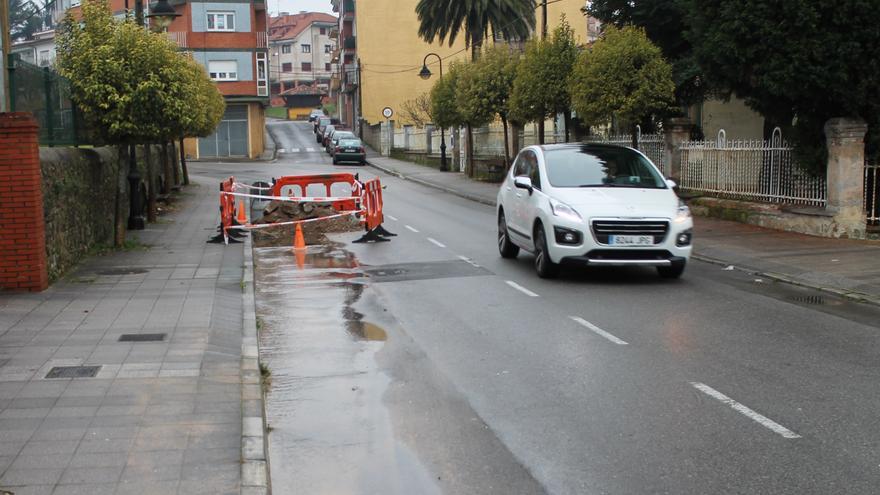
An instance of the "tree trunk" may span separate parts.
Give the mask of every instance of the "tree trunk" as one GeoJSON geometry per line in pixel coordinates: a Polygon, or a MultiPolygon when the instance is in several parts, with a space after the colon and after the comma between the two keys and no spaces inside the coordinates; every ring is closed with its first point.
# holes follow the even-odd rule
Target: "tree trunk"
{"type": "Polygon", "coordinates": [[[468,123],[466,126],[467,137],[465,145],[466,147],[467,164],[466,165],[466,175],[471,178],[473,178],[475,174],[475,170],[473,142],[473,130],[471,124],[468,123]]]}
{"type": "Polygon", "coordinates": [[[510,166],[509,138],[508,137],[508,122],[506,116],[501,115],[501,118],[503,126],[504,136],[504,150],[505,170],[509,170],[510,166]]]}
{"type": "Polygon", "coordinates": [[[510,133],[511,137],[510,139],[511,143],[509,151],[510,155],[514,157],[517,156],[519,151],[522,147],[522,143],[520,139],[520,133],[523,129],[522,125],[516,122],[509,122],[510,129],[510,133]]]}
{"type": "Polygon", "coordinates": [[[157,221],[157,180],[157,171],[156,166],[152,159],[151,146],[150,144],[143,145],[144,151],[144,158],[146,162],[147,174],[148,195],[147,216],[147,221],[153,223],[157,221]]]}
{"type": "Polygon", "coordinates": [[[638,132],[638,128],[637,124],[632,124],[631,127],[631,143],[633,148],[638,149],[639,145],[638,132]]]}
{"type": "Polygon", "coordinates": [[[181,181],[180,176],[181,176],[178,164],[177,155],[173,142],[171,144],[171,159],[173,167],[174,183],[174,190],[180,190],[181,181]]]}
{"type": "Polygon", "coordinates": [[[570,142],[572,133],[571,132],[572,121],[571,110],[565,110],[564,113],[565,135],[565,143],[570,142]]]}
{"type": "Polygon", "coordinates": [[[183,178],[183,184],[189,186],[190,182],[186,160],[184,146],[184,138],[179,139],[179,147],[180,161],[183,178]]]}
{"type": "Polygon", "coordinates": [[[161,152],[163,171],[164,178],[163,185],[163,194],[170,194],[171,190],[171,182],[173,174],[171,162],[168,155],[167,144],[163,142],[162,145],[162,154],[161,152]]]}
{"type": "Polygon", "coordinates": [[[538,121],[538,131],[537,129],[538,137],[538,144],[542,145],[545,144],[544,138],[545,128],[545,120],[542,116],[538,121]]]}
{"type": "Polygon", "coordinates": [[[115,216],[114,245],[121,248],[125,243],[129,201],[127,193],[128,179],[128,145],[119,145],[117,162],[118,168],[115,216]]]}

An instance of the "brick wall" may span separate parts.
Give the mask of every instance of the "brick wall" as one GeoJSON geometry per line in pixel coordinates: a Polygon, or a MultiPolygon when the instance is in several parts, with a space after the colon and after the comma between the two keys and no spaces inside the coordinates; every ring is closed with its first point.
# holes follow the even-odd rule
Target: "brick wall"
{"type": "Polygon", "coordinates": [[[48,287],[45,232],[38,139],[38,125],[29,113],[0,113],[0,289],[40,291],[48,287]]]}

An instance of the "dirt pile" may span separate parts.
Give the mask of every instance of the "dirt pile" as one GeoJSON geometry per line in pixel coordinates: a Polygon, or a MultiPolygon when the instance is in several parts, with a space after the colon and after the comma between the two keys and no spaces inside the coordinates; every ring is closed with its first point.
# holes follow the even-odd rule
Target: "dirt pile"
{"type": "MultiPolygon", "coordinates": [[[[268,224],[325,217],[340,213],[329,203],[302,203],[286,201],[272,201],[264,208],[262,217],[255,220],[253,224],[268,224]]],[[[358,232],[364,229],[354,214],[343,217],[316,221],[302,224],[303,234],[307,245],[328,243],[326,233],[358,232]]],[[[252,230],[254,246],[261,247],[292,246],[296,225],[279,226],[252,230]]]]}

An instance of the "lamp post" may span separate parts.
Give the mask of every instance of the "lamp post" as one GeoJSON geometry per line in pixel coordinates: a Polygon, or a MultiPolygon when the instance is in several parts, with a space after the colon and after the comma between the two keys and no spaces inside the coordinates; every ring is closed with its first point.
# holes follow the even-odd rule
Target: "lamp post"
{"type": "MultiPolygon", "coordinates": [[[[428,57],[433,56],[437,57],[439,64],[439,76],[442,80],[443,75],[442,68],[442,59],[437,53],[428,53],[423,60],[423,66],[419,74],[420,77],[424,80],[428,80],[432,75],[426,64],[428,57]]],[[[441,144],[440,148],[441,152],[441,164],[440,171],[448,171],[449,169],[447,163],[445,136],[445,130],[441,125],[441,144]]]]}
{"type": "MultiPolygon", "coordinates": [[[[130,200],[129,218],[127,222],[129,230],[143,230],[145,226],[145,219],[142,214],[143,206],[140,193],[141,176],[137,164],[136,145],[132,144],[129,150],[129,172],[127,178],[129,182],[130,200]]],[[[150,20],[154,21],[159,31],[165,31],[174,19],[181,15],[165,0],[159,0],[152,8],[150,14],[144,16],[143,0],[135,0],[135,19],[138,25],[143,25],[145,17],[150,20]]]]}

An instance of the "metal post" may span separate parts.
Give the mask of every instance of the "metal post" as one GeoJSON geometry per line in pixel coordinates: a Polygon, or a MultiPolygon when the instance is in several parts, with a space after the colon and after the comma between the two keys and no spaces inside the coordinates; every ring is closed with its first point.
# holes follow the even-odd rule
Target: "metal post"
{"type": "MultiPolygon", "coordinates": [[[[443,126],[441,126],[441,143],[440,147],[441,153],[441,162],[440,171],[449,171],[446,153],[445,130],[443,126]]],[[[442,59],[437,53],[428,53],[423,60],[423,72],[419,74],[426,79],[430,77],[430,72],[427,68],[426,62],[429,57],[433,56],[437,58],[439,63],[439,70],[441,80],[443,75],[442,63],[442,59]]]]}
{"type": "Polygon", "coordinates": [[[128,175],[130,200],[130,205],[128,221],[128,230],[143,230],[145,227],[145,220],[142,214],[142,206],[140,194],[140,182],[141,178],[137,164],[136,149],[136,144],[129,144],[129,171],[128,175]]]}
{"type": "Polygon", "coordinates": [[[543,0],[542,5],[541,3],[542,9],[542,21],[541,38],[542,40],[546,39],[547,35],[548,27],[548,13],[547,8],[548,4],[547,0],[543,0]]]}
{"type": "MultiPolygon", "coordinates": [[[[16,69],[16,55],[10,54],[4,57],[7,62],[7,66],[8,70],[1,76],[8,78],[8,99],[9,107],[2,108],[6,111],[15,111],[15,92],[16,90],[14,73],[16,69]]],[[[0,107],[4,106],[6,102],[0,102],[0,107]]],[[[3,79],[5,85],[7,79],[3,79]]]]}
{"type": "Polygon", "coordinates": [[[45,96],[46,116],[44,125],[46,129],[48,142],[50,145],[54,144],[55,138],[54,105],[53,106],[51,73],[46,66],[43,70],[44,90],[45,96]]]}
{"type": "MultiPolygon", "coordinates": [[[[0,46],[0,61],[5,68],[11,68],[13,62],[10,55],[11,47],[11,40],[9,18],[9,4],[8,0],[0,0],[0,46]]],[[[0,69],[0,111],[10,111],[11,107],[11,91],[10,87],[11,81],[10,74],[0,69]]]]}

